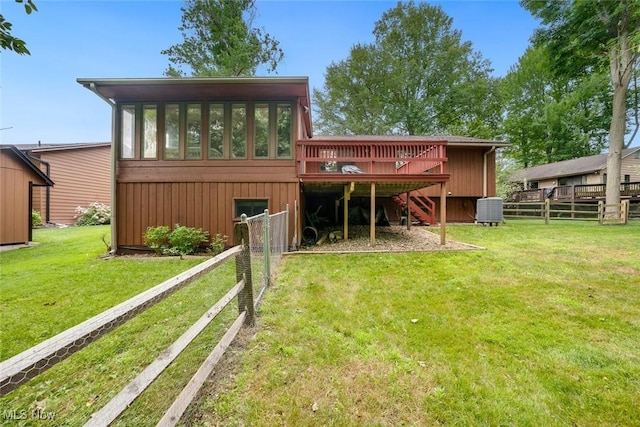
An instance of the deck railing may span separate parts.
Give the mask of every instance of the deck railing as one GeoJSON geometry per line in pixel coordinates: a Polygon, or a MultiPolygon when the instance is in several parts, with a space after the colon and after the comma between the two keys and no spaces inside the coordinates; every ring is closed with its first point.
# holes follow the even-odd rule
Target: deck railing
{"type": "Polygon", "coordinates": [[[345,164],[356,166],[361,173],[374,174],[421,174],[426,172],[444,174],[447,159],[446,150],[447,141],[425,142],[397,142],[381,141],[365,142],[361,141],[333,142],[306,140],[297,142],[297,174],[333,173],[338,174],[343,173],[342,168],[345,164]]]}
{"type": "MultiPolygon", "coordinates": [[[[522,202],[534,202],[543,201],[548,198],[555,201],[584,200],[606,198],[606,184],[578,184],[580,185],[559,186],[541,189],[528,190],[517,192],[514,196],[514,200],[522,202]]],[[[640,182],[626,182],[620,184],[620,195],[624,198],[636,198],[640,199],[640,182]]]]}

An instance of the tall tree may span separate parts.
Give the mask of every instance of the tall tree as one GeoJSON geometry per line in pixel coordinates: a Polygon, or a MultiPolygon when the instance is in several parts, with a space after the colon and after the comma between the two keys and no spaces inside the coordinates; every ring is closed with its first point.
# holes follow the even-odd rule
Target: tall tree
{"type": "Polygon", "coordinates": [[[506,154],[515,159],[523,167],[527,167],[601,153],[605,145],[605,140],[610,123],[611,117],[604,113],[610,106],[611,93],[608,81],[608,73],[599,70],[589,75],[570,79],[552,72],[549,51],[543,46],[529,48],[503,80],[501,87],[504,108],[503,133],[513,145],[506,150],[506,154]]]}
{"type": "Polygon", "coordinates": [[[353,46],[347,59],[330,65],[326,72],[323,90],[314,90],[317,116],[316,125],[323,132],[354,134],[358,133],[429,134],[462,133],[467,135],[493,137],[499,118],[499,103],[496,94],[496,81],[489,76],[491,71],[489,63],[473,50],[471,43],[461,41],[461,32],[452,28],[452,19],[438,6],[422,3],[401,3],[384,13],[374,27],[375,42],[368,44],[360,44],[353,46]]]}
{"type": "MultiPolygon", "coordinates": [[[[10,50],[22,55],[30,55],[30,51],[27,49],[26,44],[22,39],[16,37],[11,34],[13,25],[5,19],[1,13],[0,16],[0,48],[3,50],[10,50]]],[[[32,0],[14,0],[18,3],[24,3],[25,12],[29,15],[38,9],[32,0]]]]}
{"type": "Polygon", "coordinates": [[[625,145],[625,139],[627,119],[627,94],[632,77],[637,67],[640,56],[640,2],[636,0],[521,0],[522,4],[535,16],[541,19],[543,26],[535,36],[537,43],[545,44],[551,51],[556,72],[568,75],[586,75],[603,63],[608,63],[613,94],[613,98],[609,136],[609,150],[607,163],[606,204],[611,205],[620,204],[620,187],[621,153],[625,145]]]}
{"type": "Polygon", "coordinates": [[[182,24],[179,28],[184,38],[183,42],[160,52],[168,56],[170,64],[164,74],[176,77],[184,76],[188,73],[182,68],[185,64],[193,77],[218,76],[248,76],[255,75],[257,68],[262,65],[267,66],[267,72],[275,71],[284,54],[279,46],[279,42],[265,32],[264,28],[254,28],[256,9],[254,0],[188,0],[181,9],[183,13],[182,24]]]}

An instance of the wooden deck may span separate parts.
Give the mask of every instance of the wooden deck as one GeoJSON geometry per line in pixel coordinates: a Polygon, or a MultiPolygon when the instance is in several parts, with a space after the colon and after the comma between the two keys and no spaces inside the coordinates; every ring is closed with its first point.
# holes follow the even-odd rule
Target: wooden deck
{"type": "Polygon", "coordinates": [[[340,193],[345,186],[351,186],[353,195],[369,195],[371,182],[376,184],[376,193],[380,196],[390,196],[408,192],[435,184],[449,182],[449,175],[446,170],[447,157],[446,153],[447,141],[385,141],[381,140],[363,141],[325,141],[303,140],[297,142],[297,173],[307,192],[316,193],[340,193]]]}
{"type": "MultiPolygon", "coordinates": [[[[553,201],[564,202],[580,201],[585,202],[595,202],[606,199],[606,184],[583,184],[581,185],[559,186],[548,188],[521,191],[514,194],[513,199],[518,202],[539,202],[549,199],[553,201]]],[[[620,183],[620,190],[621,200],[640,201],[640,182],[620,183]]]]}

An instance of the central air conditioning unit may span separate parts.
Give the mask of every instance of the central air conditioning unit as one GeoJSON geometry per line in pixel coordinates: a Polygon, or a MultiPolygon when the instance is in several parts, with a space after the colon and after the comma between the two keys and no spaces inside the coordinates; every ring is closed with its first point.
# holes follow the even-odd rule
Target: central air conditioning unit
{"type": "Polygon", "coordinates": [[[489,223],[490,225],[497,224],[503,221],[503,200],[499,197],[488,197],[488,198],[477,199],[477,215],[476,222],[484,224],[489,223]]]}

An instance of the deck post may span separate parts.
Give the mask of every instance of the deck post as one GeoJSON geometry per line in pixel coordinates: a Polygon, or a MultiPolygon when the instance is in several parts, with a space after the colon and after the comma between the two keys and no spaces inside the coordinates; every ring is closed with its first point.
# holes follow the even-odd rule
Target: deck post
{"type": "Polygon", "coordinates": [[[410,205],[411,201],[410,194],[412,194],[408,191],[407,193],[406,191],[406,197],[407,203],[406,201],[407,207],[407,230],[410,230],[411,224],[411,207],[410,205]]]}
{"type": "Polygon", "coordinates": [[[375,233],[376,211],[375,202],[376,186],[375,182],[371,182],[370,197],[371,197],[370,206],[370,246],[373,247],[375,246],[375,233]]]}
{"type": "Polygon", "coordinates": [[[344,233],[343,238],[345,241],[348,240],[348,225],[349,207],[348,209],[350,194],[349,189],[349,185],[345,185],[344,190],[344,194],[343,201],[344,199],[343,214],[343,229],[344,233]]]}
{"type": "Polygon", "coordinates": [[[440,244],[445,246],[446,242],[446,201],[447,197],[446,182],[441,183],[440,208],[440,244]]]}
{"type": "Polygon", "coordinates": [[[550,221],[550,200],[547,198],[544,203],[544,212],[545,224],[547,224],[548,225],[550,221]]]}

